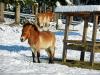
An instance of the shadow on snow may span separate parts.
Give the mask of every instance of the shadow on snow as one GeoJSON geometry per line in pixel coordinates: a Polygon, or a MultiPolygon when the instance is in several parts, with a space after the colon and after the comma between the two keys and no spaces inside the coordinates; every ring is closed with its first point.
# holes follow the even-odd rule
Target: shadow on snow
{"type": "MultiPolygon", "coordinates": [[[[69,32],[68,35],[74,35],[81,36],[79,32],[69,32]]],[[[64,32],[55,32],[55,36],[56,35],[64,36],[64,32]]]]}
{"type": "MultiPolygon", "coordinates": [[[[12,52],[17,52],[21,51],[32,50],[30,49],[32,48],[23,46],[15,45],[10,45],[12,46],[4,45],[0,45],[0,50],[6,50],[12,52]]],[[[68,35],[79,35],[80,37],[80,33],[76,32],[69,32],[68,35]]],[[[56,36],[57,35],[63,36],[64,34],[64,32],[55,32],[56,36]]]]}
{"type": "Polygon", "coordinates": [[[0,45],[0,50],[5,50],[13,52],[18,52],[24,50],[22,51],[31,50],[30,47],[21,46],[15,45],[8,46],[4,45],[0,45]]]}

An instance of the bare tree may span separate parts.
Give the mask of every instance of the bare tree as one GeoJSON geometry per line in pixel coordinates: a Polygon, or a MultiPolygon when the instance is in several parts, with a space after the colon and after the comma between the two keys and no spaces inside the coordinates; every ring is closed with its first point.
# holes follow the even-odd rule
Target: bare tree
{"type": "Polygon", "coordinates": [[[73,1],[71,0],[65,0],[68,5],[73,5],[73,1]]]}
{"type": "Polygon", "coordinates": [[[4,12],[3,14],[4,8],[4,3],[2,2],[0,2],[0,22],[4,22],[4,12]]]}
{"type": "Polygon", "coordinates": [[[18,2],[16,2],[16,6],[15,15],[15,24],[19,24],[20,22],[20,3],[18,2]]]}

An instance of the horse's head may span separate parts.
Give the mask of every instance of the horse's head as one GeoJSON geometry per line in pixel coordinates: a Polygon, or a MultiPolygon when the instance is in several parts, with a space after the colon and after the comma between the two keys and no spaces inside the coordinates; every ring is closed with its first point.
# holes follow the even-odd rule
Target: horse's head
{"type": "Polygon", "coordinates": [[[38,32],[38,29],[36,25],[35,24],[25,23],[27,24],[23,25],[22,34],[21,35],[21,39],[20,37],[21,42],[23,42],[29,38],[30,38],[31,34],[32,33],[36,34],[35,33],[34,31],[38,32]]]}
{"type": "Polygon", "coordinates": [[[29,38],[30,37],[30,33],[32,26],[33,25],[29,23],[25,23],[27,24],[23,25],[22,34],[21,35],[21,39],[20,37],[21,42],[23,42],[29,38]]]}

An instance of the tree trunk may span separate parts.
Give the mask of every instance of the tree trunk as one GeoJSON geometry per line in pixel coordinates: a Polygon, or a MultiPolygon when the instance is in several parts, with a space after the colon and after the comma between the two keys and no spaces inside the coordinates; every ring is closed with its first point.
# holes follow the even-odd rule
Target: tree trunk
{"type": "Polygon", "coordinates": [[[38,3],[34,3],[32,6],[32,13],[33,15],[37,15],[38,13],[38,3]]]}
{"type": "Polygon", "coordinates": [[[35,15],[35,6],[33,2],[32,7],[32,14],[35,15]]]}
{"type": "Polygon", "coordinates": [[[15,24],[20,24],[20,4],[18,3],[16,3],[16,7],[15,14],[15,24]]]}
{"type": "Polygon", "coordinates": [[[35,3],[35,15],[39,14],[38,13],[38,3],[35,3]]]}
{"type": "Polygon", "coordinates": [[[4,3],[2,2],[0,2],[0,22],[4,22],[4,12],[3,14],[4,8],[4,3]]]}

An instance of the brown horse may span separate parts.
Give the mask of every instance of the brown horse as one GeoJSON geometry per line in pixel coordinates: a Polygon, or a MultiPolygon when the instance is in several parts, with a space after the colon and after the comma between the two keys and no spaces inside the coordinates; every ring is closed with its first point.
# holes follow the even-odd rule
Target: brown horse
{"type": "Polygon", "coordinates": [[[42,31],[40,32],[37,27],[38,26],[29,23],[25,23],[27,24],[23,25],[22,34],[20,39],[22,43],[23,42],[28,39],[28,42],[32,50],[33,63],[34,62],[36,62],[35,57],[37,57],[37,61],[39,64],[40,60],[39,59],[40,55],[40,51],[41,49],[45,49],[45,50],[47,53],[49,57],[49,63],[53,63],[54,56],[55,52],[55,36],[52,32],[48,31],[42,31]]]}
{"type": "Polygon", "coordinates": [[[44,31],[47,31],[50,24],[50,22],[54,20],[55,14],[53,12],[49,11],[48,11],[44,13],[40,13],[37,15],[37,19],[38,25],[42,28],[43,28],[44,31]]]}

